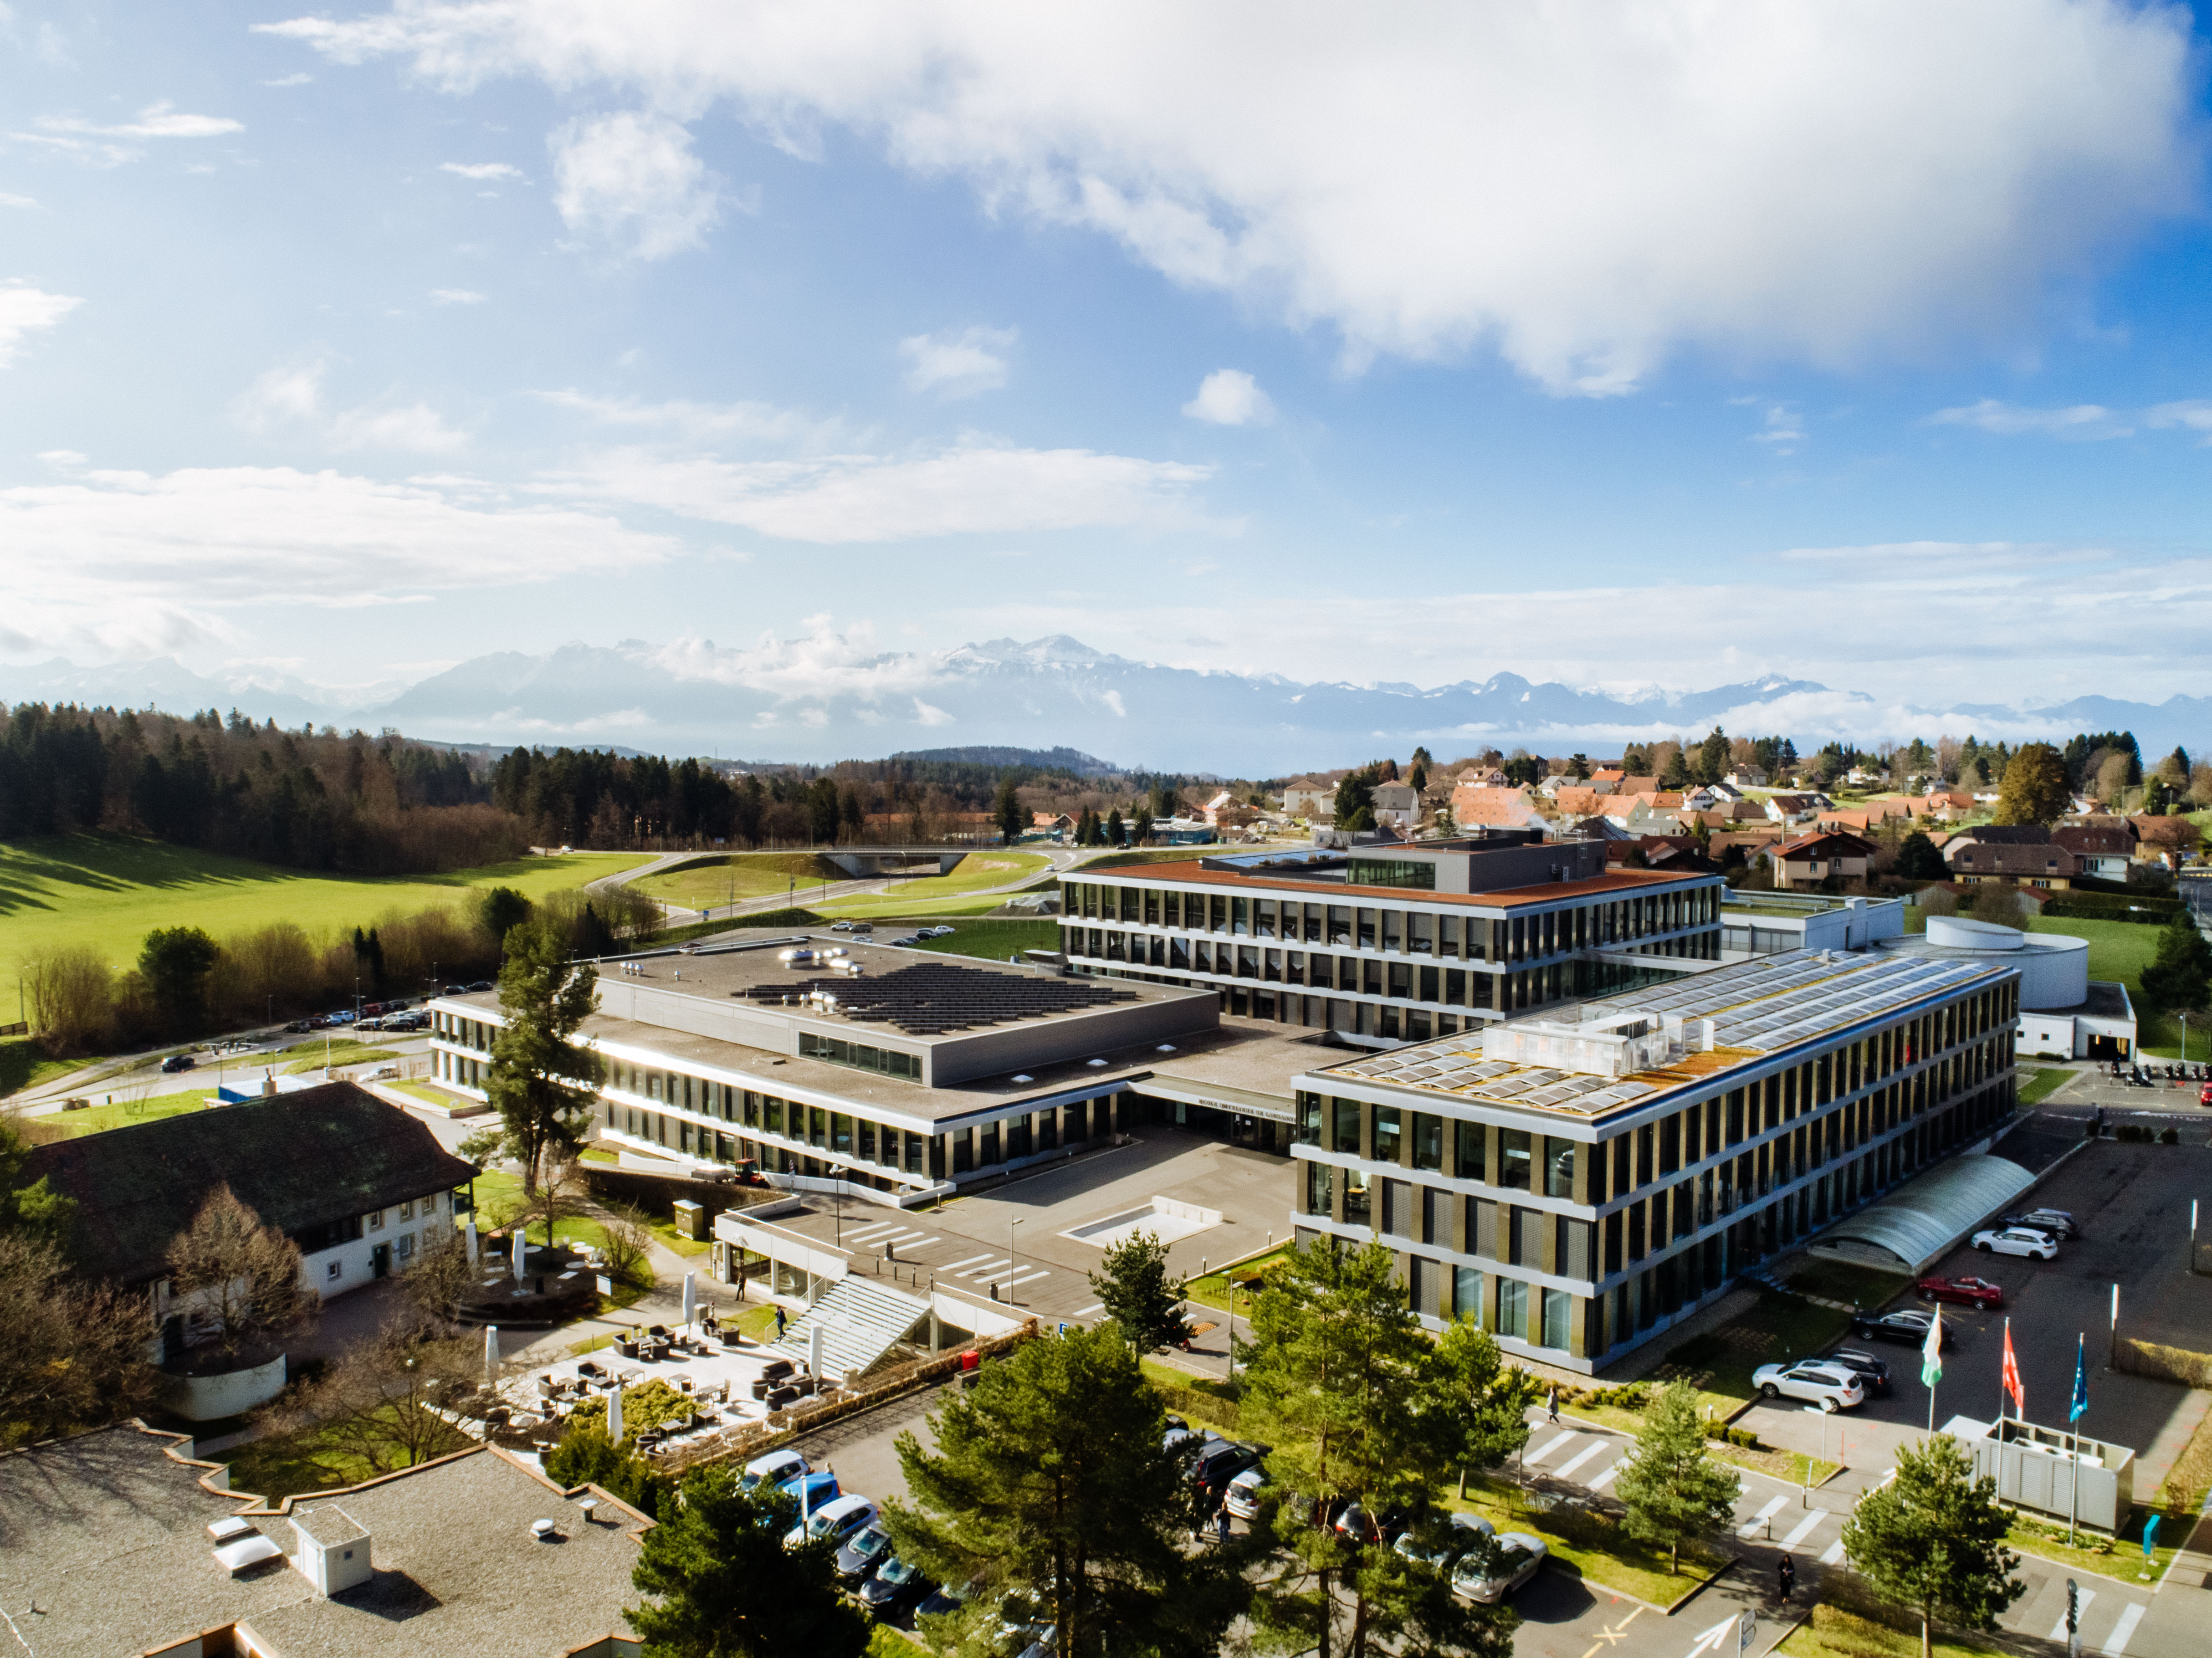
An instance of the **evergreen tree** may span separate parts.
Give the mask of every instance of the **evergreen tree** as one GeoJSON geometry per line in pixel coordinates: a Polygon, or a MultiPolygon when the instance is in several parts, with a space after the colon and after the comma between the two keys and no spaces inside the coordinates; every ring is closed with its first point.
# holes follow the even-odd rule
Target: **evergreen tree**
{"type": "Polygon", "coordinates": [[[2179,907],[2160,932],[2153,963],[2141,971],[2143,1000],[2158,1011],[2197,1009],[2204,1005],[2208,991],[2208,975],[2212,975],[2212,943],[2208,943],[2186,904],[2179,907]]]}
{"type": "Polygon", "coordinates": [[[1670,1571],[1678,1570],[1680,1545],[1705,1537],[1729,1522],[1741,1491],[1741,1478],[1734,1469],[1711,1458],[1693,1388],[1678,1382],[1663,1389],[1649,1408],[1636,1447],[1614,1485],[1615,1494],[1626,1508],[1626,1526],[1632,1537],[1670,1550],[1670,1571]]]}
{"type": "Polygon", "coordinates": [[[839,1591],[835,1572],[836,1544],[818,1538],[786,1550],[782,1538],[799,1516],[796,1501],[779,1489],[764,1486],[746,1491],[737,1464],[721,1463],[696,1469],[684,1477],[676,1499],[641,1537],[632,1582],[638,1589],[658,1599],[625,1611],[647,1658],[862,1658],[871,1644],[868,1621],[839,1591]]]}
{"type": "Polygon", "coordinates": [[[1335,795],[1334,821],[1336,828],[1350,829],[1363,826],[1352,822],[1362,813],[1367,814],[1364,827],[1372,828],[1371,799],[1373,787],[1381,779],[1372,768],[1350,773],[1340,780],[1335,795]]]}
{"type": "Polygon", "coordinates": [[[206,981],[221,952],[213,939],[201,928],[180,926],[149,932],[143,942],[138,963],[165,1030],[177,1035],[195,1035],[206,1029],[206,981]]]}
{"type": "Polygon", "coordinates": [[[1104,830],[1104,844],[1116,847],[1123,846],[1126,841],[1126,830],[1120,810],[1117,805],[1110,810],[1104,830]]]}
{"type": "Polygon", "coordinates": [[[1149,804],[1140,801],[1134,810],[1131,823],[1131,838],[1134,843],[1142,844],[1150,839],[1153,831],[1154,822],[1149,804]]]}
{"type": "Polygon", "coordinates": [[[592,1484],[650,1517],[659,1518],[664,1501],[675,1491],[674,1482],[635,1453],[635,1437],[629,1434],[618,1445],[608,1436],[605,1409],[597,1415],[579,1415],[565,1430],[560,1442],[545,1453],[544,1465],[546,1475],[565,1488],[592,1484]]]}
{"type": "Polygon", "coordinates": [[[1679,748],[1674,748],[1668,759],[1664,771],[1660,779],[1662,787],[1670,791],[1684,789],[1692,781],[1682,754],[1679,748]]]}
{"type": "Polygon", "coordinates": [[[1268,1278],[1254,1307],[1243,1421],[1273,1448],[1267,1464],[1276,1485],[1290,1492],[1325,1494],[1318,1510],[1301,1503],[1284,1503],[1274,1513],[1275,1541],[1291,1556],[1290,1565],[1260,1586],[1254,1617],[1265,1641],[1332,1655],[1344,1619],[1347,1658],[1364,1658],[1370,1637],[1424,1652],[1454,1646],[1472,1652],[1502,1651],[1517,1618],[1508,1609],[1443,1606],[1431,1574],[1413,1573],[1389,1550],[1356,1548],[1333,1528],[1342,1502],[1358,1501],[1372,1514],[1396,1506],[1419,1507],[1439,1492],[1449,1458],[1479,1454],[1485,1400],[1492,1395],[1481,1352],[1462,1345],[1441,1361],[1411,1311],[1389,1248],[1377,1240],[1354,1250],[1326,1237],[1292,1249],[1268,1278]],[[1458,1405],[1439,1418],[1424,1388],[1440,1378],[1458,1405]]]}
{"type": "Polygon", "coordinates": [[[569,1157],[581,1145],[604,1065],[596,1054],[574,1043],[576,1029],[598,1007],[595,968],[569,963],[565,936],[546,921],[526,923],[509,932],[497,987],[506,1023],[495,1033],[485,1090],[505,1125],[507,1144],[521,1167],[526,1194],[535,1196],[540,1175],[569,1157]]]}
{"type": "Polygon", "coordinates": [[[1994,820],[1998,824],[2051,823],[2066,811],[2071,801],[2064,767],[2057,750],[2048,744],[2034,743],[2024,744],[2004,767],[1994,820]]]}
{"type": "Polygon", "coordinates": [[[1425,1365],[1425,1417],[1435,1434],[1435,1451],[1443,1469],[1457,1468],[1460,1494],[1464,1497],[1468,1471],[1493,1466],[1522,1448],[1530,1435],[1524,1410],[1537,1397],[1537,1384],[1527,1371],[1504,1367],[1495,1339],[1468,1318],[1456,1321],[1438,1338],[1425,1365]]]}
{"type": "Polygon", "coordinates": [[[1900,845],[1896,866],[1896,872],[1901,878],[1916,881],[1942,880],[1949,873],[1939,850],[1926,832],[1915,830],[1905,836],[1900,845]]]}
{"type": "Polygon", "coordinates": [[[1027,815],[1023,809],[1016,786],[1010,779],[1000,783],[994,805],[994,821],[1004,844],[1012,845],[1019,840],[1026,826],[1027,815]]]}
{"type": "Polygon", "coordinates": [[[1696,780],[1709,785],[1720,781],[1730,768],[1731,744],[1721,728],[1717,725],[1699,745],[1696,780]]]}
{"type": "Polygon", "coordinates": [[[1182,1311],[1183,1282],[1169,1275],[1167,1246],[1152,1233],[1139,1231],[1104,1251],[1100,1269],[1089,1274],[1091,1285],[1106,1315],[1136,1351],[1146,1353],[1188,1339],[1190,1328],[1182,1311]]]}
{"type": "Polygon", "coordinates": [[[1166,1424],[1160,1402],[1118,1331],[1104,1326],[1032,1341],[983,1367],[972,1390],[951,1396],[932,1418],[933,1450],[909,1430],[896,1442],[909,1500],[886,1503],[886,1521],[898,1553],[951,1585],[979,1582],[987,1600],[1018,1588],[1036,1594],[1051,1616],[1060,1658],[1090,1658],[1103,1650],[1211,1655],[1243,1600],[1238,1574],[1220,1552],[1186,1555],[1181,1540],[1198,1519],[1185,1464],[1164,1445],[1166,1424]]]}
{"type": "Polygon", "coordinates": [[[1592,775],[1592,768],[1587,756],[1579,751],[1569,756],[1567,774],[1578,781],[1586,781],[1592,775]]]}
{"type": "Polygon", "coordinates": [[[485,890],[478,898],[477,906],[479,919],[487,931],[502,944],[509,931],[529,918],[532,908],[529,899],[512,888],[498,886],[485,890]]]}
{"type": "Polygon", "coordinates": [[[2009,1576],[2020,1559],[2003,1546],[2011,1517],[1997,1505],[1994,1478],[1974,1479],[1969,1455],[1948,1436],[1935,1436],[1899,1450],[1895,1479],[1865,1493],[1843,1531],[1845,1556],[1878,1595],[1920,1618],[1922,1658],[1932,1652],[1932,1625],[1938,1620],[1982,1631],[1996,1631],[1997,1614],[2026,1593],[2027,1585],[2009,1576]]]}

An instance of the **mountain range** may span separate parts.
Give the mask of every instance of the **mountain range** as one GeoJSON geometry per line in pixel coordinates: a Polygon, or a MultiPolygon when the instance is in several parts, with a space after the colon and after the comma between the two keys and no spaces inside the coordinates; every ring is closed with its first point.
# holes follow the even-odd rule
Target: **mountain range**
{"type": "Polygon", "coordinates": [[[0,700],[238,710],[258,719],[402,731],[414,738],[462,744],[578,745],[817,762],[893,753],[1066,746],[1158,769],[1261,777],[1350,763],[1426,744],[1440,759],[1522,745],[1540,753],[1616,751],[1623,741],[1698,736],[1717,725],[1735,735],[1786,734],[1805,750],[1833,738],[1868,743],[1971,733],[1986,741],[2066,737],[2078,731],[2133,730],[2146,753],[2212,741],[2212,699],[2176,695],[2159,705],[2091,695],[2051,706],[1919,705],[1776,676],[1692,692],[1609,692],[1504,674],[1426,689],[1406,683],[1300,683],[1279,675],[1193,670],[1133,660],[1058,635],[1028,641],[999,639],[940,653],[864,653],[824,640],[729,651],[695,640],[666,646],[567,644],[541,656],[506,651],[475,658],[414,683],[331,688],[293,677],[202,675],[168,658],[83,667],[59,658],[33,665],[0,665],[0,700]]]}

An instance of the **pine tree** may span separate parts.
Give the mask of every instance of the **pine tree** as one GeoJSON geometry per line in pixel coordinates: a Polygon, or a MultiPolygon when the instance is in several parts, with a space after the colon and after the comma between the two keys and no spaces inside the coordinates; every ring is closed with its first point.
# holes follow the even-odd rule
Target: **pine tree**
{"type": "Polygon", "coordinates": [[[1938,1620],[1984,1631],[1996,1630],[1996,1615],[2027,1592],[2027,1585],[2009,1575],[2020,1559],[2003,1546],[2011,1517],[1997,1505],[1995,1479],[1974,1479],[1969,1454],[1948,1436],[1934,1436],[1899,1451],[1895,1479],[1865,1493],[1844,1529],[1842,1540],[1847,1559],[1880,1596],[1921,1619],[1923,1658],[1932,1651],[1932,1625],[1938,1620]]]}
{"type": "Polygon", "coordinates": [[[1034,1341],[983,1367],[972,1390],[950,1397],[931,1419],[933,1449],[908,1430],[896,1442],[909,1500],[886,1503],[886,1523],[898,1553],[948,1584],[980,1583],[986,1600],[1018,1588],[1039,1596],[1056,1628],[1056,1649],[1065,1658],[1105,1650],[1211,1654],[1242,1604],[1241,1579],[1221,1552],[1187,1556],[1181,1542],[1198,1518],[1184,1463],[1164,1444],[1166,1424],[1160,1402],[1119,1332],[1103,1326],[1034,1341]]]}
{"type": "Polygon", "coordinates": [[[1942,880],[1948,872],[1940,852],[1925,832],[1915,830],[1904,837],[1899,847],[1896,867],[1898,876],[1906,880],[1926,881],[1942,880]]]}
{"type": "Polygon", "coordinates": [[[1711,1533],[1729,1521],[1741,1491],[1741,1479],[1735,1470],[1711,1458],[1694,1389],[1680,1382],[1663,1388],[1647,1411],[1644,1425],[1613,1489],[1626,1509],[1626,1526],[1632,1537],[1670,1550],[1670,1572],[1678,1570],[1680,1546],[1711,1533]]]}
{"type": "Polygon", "coordinates": [[[1111,847],[1119,847],[1125,844],[1126,830],[1120,810],[1117,805],[1110,810],[1104,830],[1104,843],[1111,847]]]}
{"type": "Polygon", "coordinates": [[[2004,766],[1994,819],[1997,824],[2051,823],[2065,812],[2071,800],[2064,767],[2057,750],[2048,744],[2033,743],[2025,744],[2004,766]]]}
{"type": "Polygon", "coordinates": [[[824,1537],[787,1550],[782,1538],[799,1516],[795,1501],[776,1488],[744,1489],[738,1466],[724,1462],[688,1473],[675,1500],[641,1539],[633,1585],[655,1600],[625,1612],[641,1639],[643,1658],[862,1658],[871,1644],[868,1620],[841,1594],[835,1575],[836,1544],[824,1537]]]}
{"type": "Polygon", "coordinates": [[[994,820],[1004,843],[1011,846],[1020,839],[1026,822],[1015,784],[1010,780],[1000,782],[994,805],[994,820]]]}
{"type": "Polygon", "coordinates": [[[2208,943],[2186,904],[2178,908],[2167,924],[2160,931],[2153,963],[2141,972],[2141,981],[2145,1002],[2159,1011],[2199,1009],[2206,1003],[2209,975],[2212,975],[2212,943],[2208,943]]]}
{"type": "Polygon", "coordinates": [[[1167,1246],[1152,1233],[1139,1231],[1103,1252],[1100,1270],[1089,1274],[1091,1285],[1107,1318],[1115,1322],[1122,1338],[1141,1354],[1186,1339],[1190,1333],[1182,1309],[1183,1282],[1169,1275],[1167,1246]]]}
{"type": "Polygon", "coordinates": [[[1435,1435],[1435,1451],[1443,1469],[1457,1469],[1460,1494],[1464,1497],[1468,1471],[1493,1466],[1522,1448],[1530,1434],[1524,1411],[1538,1394],[1535,1380],[1522,1370],[1504,1368],[1496,1340],[1469,1319],[1456,1321],[1437,1339],[1425,1363],[1423,1394],[1428,1406],[1424,1414],[1435,1435]]]}
{"type": "Polygon", "coordinates": [[[580,1146],[604,1064],[595,1053],[574,1042],[576,1029],[599,1007],[594,967],[571,965],[563,932],[543,920],[517,926],[507,934],[505,961],[498,979],[501,1007],[507,1022],[495,1035],[486,1091],[506,1126],[508,1145],[520,1163],[526,1193],[534,1197],[541,1172],[580,1146]]]}

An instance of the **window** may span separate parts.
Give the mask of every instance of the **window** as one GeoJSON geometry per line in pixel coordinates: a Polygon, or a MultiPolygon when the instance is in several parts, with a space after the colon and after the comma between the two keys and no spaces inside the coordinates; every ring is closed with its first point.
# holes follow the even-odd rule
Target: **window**
{"type": "Polygon", "coordinates": [[[412,1200],[404,1200],[398,1206],[398,1218],[402,1220],[412,1219],[414,1212],[414,1204],[412,1200]]]}
{"type": "Polygon", "coordinates": [[[1434,890],[1436,878],[1435,865],[1423,861],[1379,859],[1354,857],[1348,863],[1346,877],[1346,884],[1434,890]]]}
{"type": "Polygon", "coordinates": [[[385,1224],[385,1212],[380,1210],[370,1213],[367,1218],[368,1230],[372,1231],[382,1230],[385,1224]]]}
{"type": "Polygon", "coordinates": [[[1337,1098],[1333,1101],[1334,1125],[1332,1149],[1340,1153],[1358,1156],[1361,1151],[1361,1108],[1358,1101],[1337,1098]]]}
{"type": "Polygon", "coordinates": [[[1306,1203],[1305,1213],[1312,1216],[1328,1217],[1333,1214],[1334,1166],[1319,1162],[1307,1163],[1306,1203]]]}
{"type": "Polygon", "coordinates": [[[1410,1303],[1413,1310],[1418,1314],[1433,1316],[1437,1314],[1440,1273],[1438,1262],[1416,1254],[1410,1259],[1409,1283],[1410,1303]]]}
{"type": "Polygon", "coordinates": [[[1374,1141],[1373,1161],[1394,1165],[1401,1162],[1401,1112],[1398,1108],[1376,1106],[1374,1109],[1374,1141]]]}
{"type": "Polygon", "coordinates": [[[326,1264],[326,1281],[337,1281],[342,1278],[343,1264],[341,1260],[334,1260],[326,1264]]]}
{"type": "Polygon", "coordinates": [[[1547,1348],[1565,1349],[1570,1345],[1572,1297],[1564,1291],[1547,1289],[1541,1292],[1541,1345],[1547,1348]]]}
{"type": "Polygon", "coordinates": [[[1497,1334],[1525,1340],[1528,1336],[1528,1284],[1522,1281],[1501,1276],[1498,1286],[1497,1334]]]}
{"type": "Polygon", "coordinates": [[[1345,1173],[1344,1218],[1348,1224],[1364,1226],[1370,1224],[1370,1194],[1368,1180],[1364,1172],[1347,1169],[1345,1173]]]}
{"type": "Polygon", "coordinates": [[[1483,1317],[1482,1297],[1483,1275],[1479,1269],[1465,1266],[1455,1266],[1453,1270],[1452,1300],[1451,1314],[1455,1318],[1472,1320],[1480,1327],[1483,1317]]]}
{"type": "Polygon", "coordinates": [[[415,1236],[411,1232],[399,1235],[397,1240],[397,1254],[403,1261],[413,1255],[416,1241],[415,1236]]]}
{"type": "Polygon", "coordinates": [[[1322,1096],[1301,1091],[1297,1097],[1297,1144],[1317,1145],[1321,1143],[1323,1111],[1322,1096]]]}
{"type": "Polygon", "coordinates": [[[1441,1172],[1443,1166],[1443,1121],[1439,1117],[1428,1114],[1415,1114],[1413,1119],[1413,1165],[1416,1169],[1433,1172],[1441,1172]]]}
{"type": "Polygon", "coordinates": [[[1550,1196],[1572,1199],[1574,1195],[1576,1151],[1575,1142],[1548,1137],[1546,1142],[1546,1193],[1550,1196]]]}
{"type": "Polygon", "coordinates": [[[1386,1179],[1382,1181],[1382,1207],[1381,1230],[1396,1236],[1409,1237],[1414,1236],[1414,1187],[1401,1180],[1386,1179]]]}
{"type": "Polygon", "coordinates": [[[1531,1189],[1531,1134],[1527,1131],[1507,1129],[1500,1133],[1501,1165],[1498,1184],[1507,1189],[1526,1191],[1531,1189]]]}
{"type": "Polygon", "coordinates": [[[1485,1125],[1462,1121],[1456,1124],[1457,1148],[1456,1174],[1461,1179],[1485,1180],[1485,1125]]]}

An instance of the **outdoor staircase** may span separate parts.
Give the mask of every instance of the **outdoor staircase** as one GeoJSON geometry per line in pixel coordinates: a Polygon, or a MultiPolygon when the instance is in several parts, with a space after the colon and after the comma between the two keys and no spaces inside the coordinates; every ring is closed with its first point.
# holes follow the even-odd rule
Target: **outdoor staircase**
{"type": "Polygon", "coordinates": [[[929,1315],[928,1303],[870,1280],[848,1277],[840,1280],[799,1317],[788,1324],[782,1336],[771,1345],[778,1351],[804,1364],[811,1360],[813,1328],[822,1328],[822,1380],[827,1382],[869,1370],[929,1315]]]}

